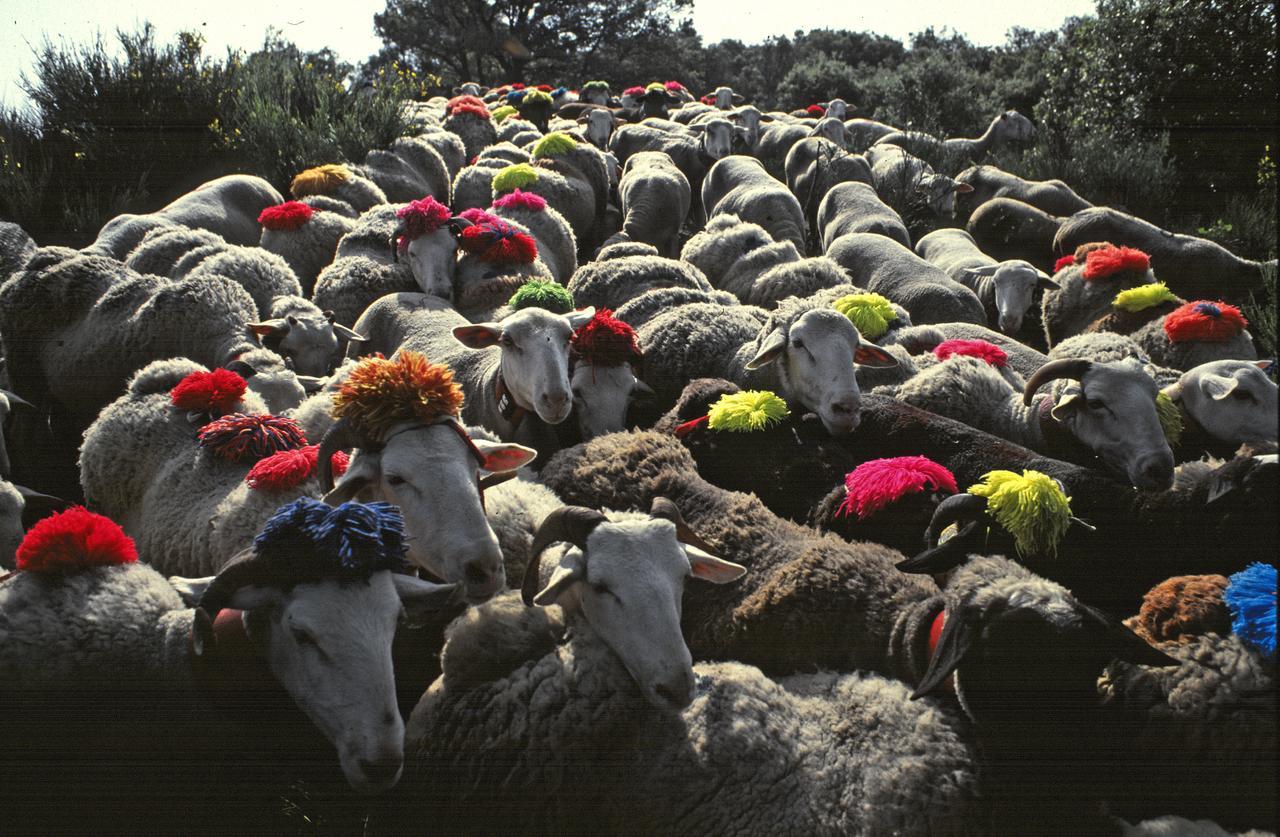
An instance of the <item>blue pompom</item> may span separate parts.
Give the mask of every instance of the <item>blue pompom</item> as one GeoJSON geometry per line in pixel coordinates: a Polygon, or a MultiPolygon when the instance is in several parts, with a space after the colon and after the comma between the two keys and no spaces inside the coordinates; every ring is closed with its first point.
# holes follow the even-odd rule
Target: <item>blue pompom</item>
{"type": "Polygon", "coordinates": [[[1242,571],[1231,575],[1224,599],[1232,614],[1232,631],[1268,658],[1274,658],[1276,649],[1277,581],[1277,568],[1272,565],[1255,562],[1242,571]]]}
{"type": "Polygon", "coordinates": [[[514,90],[509,92],[506,96],[507,103],[511,105],[518,105],[523,101],[525,90],[514,90]]]}
{"type": "Polygon", "coordinates": [[[365,504],[349,502],[334,508],[318,500],[304,497],[280,508],[266,523],[254,542],[258,554],[268,560],[282,577],[293,580],[331,575],[344,578],[365,577],[379,570],[401,571],[407,568],[403,518],[397,507],[381,502],[365,504]]]}

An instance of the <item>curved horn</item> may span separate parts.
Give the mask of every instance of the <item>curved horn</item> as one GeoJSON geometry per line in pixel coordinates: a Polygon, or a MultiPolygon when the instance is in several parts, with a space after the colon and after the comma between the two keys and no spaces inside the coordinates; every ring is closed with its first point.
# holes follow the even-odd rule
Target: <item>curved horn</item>
{"type": "Polygon", "coordinates": [[[455,235],[461,232],[462,230],[473,226],[472,222],[467,219],[460,216],[452,216],[447,223],[455,235]]]}
{"type": "Polygon", "coordinates": [[[360,446],[362,440],[351,425],[347,418],[342,418],[336,421],[325,434],[319,444],[317,455],[317,473],[322,489],[326,494],[334,488],[331,458],[336,451],[360,446]]]}
{"type": "Polygon", "coordinates": [[[398,262],[399,258],[398,240],[402,236],[408,233],[405,224],[401,221],[393,230],[389,239],[389,244],[393,258],[393,262],[398,262]]]}
{"type": "Polygon", "coordinates": [[[579,506],[564,506],[554,511],[545,518],[535,534],[530,551],[530,562],[526,567],[521,593],[525,606],[532,606],[540,584],[540,568],[541,556],[547,547],[556,542],[572,543],[585,552],[587,538],[597,525],[605,521],[606,517],[598,511],[579,506]]]}
{"type": "Polygon", "coordinates": [[[940,503],[935,510],[926,532],[926,547],[933,548],[937,546],[942,532],[950,525],[966,519],[980,519],[987,506],[987,499],[968,493],[962,493],[947,498],[940,503]]]}
{"type": "Polygon", "coordinates": [[[668,498],[659,496],[654,498],[650,512],[651,516],[668,520],[675,524],[677,532],[677,541],[696,547],[714,557],[720,557],[719,552],[694,532],[684,519],[677,505],[668,498]]]}
{"type": "Polygon", "coordinates": [[[1040,367],[1027,382],[1023,396],[1024,406],[1030,406],[1032,398],[1039,388],[1045,384],[1054,380],[1064,378],[1081,380],[1091,367],[1093,363],[1086,359],[1073,358],[1052,360],[1040,367]]]}
{"type": "Polygon", "coordinates": [[[232,597],[241,588],[254,585],[262,586],[270,583],[270,574],[266,562],[258,557],[251,547],[242,551],[223,567],[201,596],[197,607],[205,611],[211,617],[216,617],[221,610],[229,606],[232,597]]]}
{"type": "Polygon", "coordinates": [[[34,405],[29,402],[8,389],[0,388],[0,395],[6,398],[11,405],[19,405],[34,409],[34,405]]]}

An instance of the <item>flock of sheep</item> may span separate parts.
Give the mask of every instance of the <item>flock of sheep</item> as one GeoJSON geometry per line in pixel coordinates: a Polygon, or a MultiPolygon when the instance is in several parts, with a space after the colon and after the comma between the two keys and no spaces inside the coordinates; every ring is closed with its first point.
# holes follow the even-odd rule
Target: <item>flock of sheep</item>
{"type": "Polygon", "coordinates": [[[622,92],[593,81],[579,89],[464,84],[453,98],[406,103],[410,132],[357,163],[325,163],[297,174],[288,200],[261,177],[218,178],[151,214],[114,217],[87,248],[39,247],[15,224],[0,223],[0,422],[0,704],[6,717],[4,820],[39,831],[67,816],[66,794],[147,820],[158,800],[180,799],[178,823],[260,832],[210,799],[231,775],[288,777],[317,761],[373,800],[365,831],[722,834],[1257,834],[1276,830],[1275,533],[1280,505],[1276,385],[1238,307],[1273,268],[1082,198],[1062,181],[1033,182],[981,163],[992,148],[1029,141],[1034,126],[1014,110],[996,116],[979,139],[940,139],[861,118],[840,99],[792,113],[760,111],[723,86],[699,101],[675,81],[622,92]],[[151,765],[136,788],[114,787],[128,766],[151,765]]]}

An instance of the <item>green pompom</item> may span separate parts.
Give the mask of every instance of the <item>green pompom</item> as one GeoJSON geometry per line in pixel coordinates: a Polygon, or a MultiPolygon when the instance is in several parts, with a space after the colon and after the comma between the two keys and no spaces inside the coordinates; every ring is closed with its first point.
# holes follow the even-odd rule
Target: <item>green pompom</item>
{"type": "Polygon", "coordinates": [[[557,131],[545,135],[536,142],[532,151],[532,156],[536,159],[562,154],[573,150],[578,144],[577,140],[572,136],[564,132],[557,131]]]}
{"type": "Polygon", "coordinates": [[[508,105],[503,105],[492,112],[491,117],[495,124],[499,124],[508,117],[519,113],[515,107],[508,105]]]}
{"type": "Polygon", "coordinates": [[[510,307],[517,310],[533,307],[545,309],[553,313],[564,314],[575,309],[572,295],[568,289],[554,281],[534,280],[521,285],[508,301],[510,307]]]}
{"type": "Polygon", "coordinates": [[[722,396],[708,411],[708,424],[711,429],[735,432],[750,432],[764,429],[785,419],[790,413],[785,401],[770,391],[743,391],[722,396]]]}
{"type": "Polygon", "coordinates": [[[851,320],[861,335],[869,340],[877,340],[889,329],[889,324],[897,320],[898,316],[889,300],[879,294],[871,293],[850,294],[836,299],[832,304],[833,308],[851,320]]]}
{"type": "Polygon", "coordinates": [[[543,101],[549,104],[553,101],[552,96],[547,92],[535,89],[527,89],[522,100],[522,104],[528,105],[543,101]]]}
{"type": "Polygon", "coordinates": [[[987,498],[989,514],[1014,537],[1017,550],[1020,555],[1056,554],[1057,545],[1069,527],[1071,519],[1069,500],[1058,483],[1046,474],[1032,470],[1024,470],[1021,476],[1006,470],[996,470],[983,475],[983,481],[970,487],[967,493],[987,498]]]}
{"type": "Polygon", "coordinates": [[[1181,410],[1169,395],[1162,391],[1157,393],[1156,400],[1156,408],[1159,421],[1167,441],[1171,446],[1179,443],[1184,429],[1184,424],[1181,410]]]}
{"type": "Polygon", "coordinates": [[[660,82],[653,82],[646,86],[646,91],[653,91],[666,92],[666,88],[664,84],[660,82]]]}
{"type": "Polygon", "coordinates": [[[608,91],[609,87],[609,83],[607,81],[599,80],[593,80],[587,82],[582,88],[582,92],[599,89],[608,91]]]}
{"type": "Polygon", "coordinates": [[[1119,292],[1113,300],[1113,306],[1119,309],[1130,312],[1137,312],[1165,302],[1181,303],[1181,299],[1171,292],[1163,282],[1156,282],[1135,287],[1119,292]]]}
{"type": "Polygon", "coordinates": [[[519,163],[504,168],[494,175],[492,182],[492,188],[495,195],[519,188],[526,188],[538,181],[538,171],[528,163],[519,163]]]}

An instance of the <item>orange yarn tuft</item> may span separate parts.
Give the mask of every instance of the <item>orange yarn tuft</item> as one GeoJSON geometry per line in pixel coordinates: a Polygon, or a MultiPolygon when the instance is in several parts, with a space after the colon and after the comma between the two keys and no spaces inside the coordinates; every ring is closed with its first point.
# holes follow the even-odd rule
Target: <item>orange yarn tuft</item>
{"type": "Polygon", "coordinates": [[[406,351],[397,360],[389,360],[380,355],[365,358],[353,369],[334,398],[333,418],[346,418],[358,433],[376,439],[381,439],[393,424],[403,421],[433,422],[445,416],[458,416],[464,400],[463,389],[454,380],[452,371],[448,366],[429,362],[422,353],[406,351]]]}
{"type": "Polygon", "coordinates": [[[327,195],[347,181],[351,179],[351,172],[342,164],[327,164],[308,169],[298,174],[291,183],[290,192],[295,198],[299,198],[310,195],[327,195]]]}

